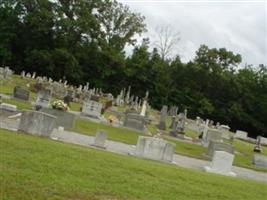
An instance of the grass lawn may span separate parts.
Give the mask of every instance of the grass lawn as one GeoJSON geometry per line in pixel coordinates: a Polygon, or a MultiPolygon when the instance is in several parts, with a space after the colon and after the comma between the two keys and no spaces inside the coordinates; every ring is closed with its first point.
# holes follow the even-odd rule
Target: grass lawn
{"type": "Polygon", "coordinates": [[[2,129],[0,131],[0,146],[1,150],[0,163],[0,180],[1,184],[0,195],[2,199],[18,199],[22,200],[35,199],[76,199],[81,200],[85,199],[98,200],[102,199],[107,200],[123,200],[121,199],[140,200],[160,200],[164,199],[169,200],[194,200],[198,199],[213,200],[264,200],[267,194],[267,184],[257,182],[249,180],[228,177],[180,168],[173,165],[119,155],[107,152],[54,141],[29,135],[13,133],[2,129]]]}
{"type": "Polygon", "coordinates": [[[137,142],[138,136],[143,135],[140,133],[135,131],[129,130],[125,128],[120,128],[114,127],[107,125],[90,121],[83,119],[77,119],[75,124],[74,131],[87,135],[95,135],[97,130],[101,129],[106,131],[108,135],[108,139],[111,140],[117,141],[129,144],[136,144],[137,142]]]}
{"type": "Polygon", "coordinates": [[[70,104],[70,110],[75,111],[80,111],[81,104],[80,103],[72,102],[70,104]]]}
{"type": "Polygon", "coordinates": [[[207,148],[204,147],[199,145],[187,143],[179,141],[169,136],[164,136],[164,140],[165,139],[176,144],[176,153],[187,156],[201,159],[208,160],[206,159],[208,158],[203,155],[207,152],[207,148]]]}

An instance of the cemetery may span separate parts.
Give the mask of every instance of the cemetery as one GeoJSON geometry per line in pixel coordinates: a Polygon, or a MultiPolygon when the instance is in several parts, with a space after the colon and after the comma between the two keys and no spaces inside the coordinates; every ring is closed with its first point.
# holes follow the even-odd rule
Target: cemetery
{"type": "MultiPolygon", "coordinates": [[[[69,102],[70,107],[57,97],[54,96],[52,91],[46,94],[52,94],[44,98],[40,98],[40,93],[36,92],[29,87],[29,91],[32,97],[28,100],[22,100],[12,97],[13,91],[12,87],[18,82],[25,88],[29,83],[34,84],[33,79],[24,79],[24,83],[18,75],[12,75],[12,78],[2,84],[5,92],[1,94],[1,128],[12,130],[17,130],[21,137],[26,133],[68,143],[79,144],[84,146],[109,151],[125,155],[132,159],[142,159],[154,160],[158,162],[170,163],[168,167],[173,167],[173,164],[179,166],[176,160],[178,155],[185,156],[190,158],[203,160],[206,164],[197,169],[197,171],[202,171],[236,177],[240,176],[237,170],[232,171],[233,166],[239,166],[254,170],[258,173],[267,173],[266,164],[267,148],[262,143],[260,155],[253,152],[253,142],[244,140],[243,133],[238,133],[236,138],[221,137],[224,133],[219,129],[209,127],[209,123],[205,121],[201,123],[195,120],[187,119],[185,114],[168,114],[168,110],[167,106],[163,106],[161,112],[153,110],[149,112],[145,111],[145,116],[140,115],[142,110],[141,105],[138,110],[132,109],[131,104],[123,103],[116,107],[116,101],[104,111],[100,108],[95,109],[91,107],[105,104],[106,98],[103,94],[99,99],[94,98],[92,106],[86,103],[91,101],[85,98],[85,104],[81,101],[69,102]],[[84,135],[84,139],[80,140],[76,138],[79,134],[84,135]],[[38,109],[35,102],[40,102],[40,99],[44,99],[40,105],[38,109]],[[71,136],[73,130],[77,136],[71,136]],[[203,134],[201,140],[199,137],[203,130],[203,134]],[[62,134],[67,134],[63,139],[62,134]],[[110,116],[114,116],[111,121],[110,116]],[[149,116],[152,120],[147,120],[149,116]],[[83,107],[89,107],[88,110],[83,107]],[[114,124],[117,119],[117,125],[114,124]],[[179,134],[184,137],[178,137],[179,134]]],[[[9,133],[5,130],[1,129],[2,132],[14,135],[14,133],[9,133]]],[[[265,180],[264,176],[258,180],[261,182],[265,180]]],[[[92,90],[90,95],[96,94],[92,90]]]]}
{"type": "MultiPolygon", "coordinates": [[[[164,200],[267,200],[267,128],[266,123],[267,99],[267,68],[263,63],[256,67],[242,60],[241,54],[232,52],[223,47],[207,47],[200,39],[208,37],[211,42],[219,35],[218,41],[228,44],[248,57],[246,53],[253,42],[249,45],[238,46],[239,41],[227,38],[233,33],[218,27],[200,15],[198,20],[192,24],[198,35],[200,46],[196,51],[196,44],[187,38],[178,48],[181,34],[165,23],[175,21],[173,17],[164,18],[170,12],[176,11],[178,3],[184,3],[184,9],[189,6],[184,2],[166,2],[167,8],[159,1],[159,14],[162,18],[163,25],[151,32],[151,22],[159,17],[147,18],[127,6],[135,2],[109,1],[15,1],[3,1],[0,5],[0,142],[0,200],[18,199],[117,200],[164,200]],[[209,34],[201,32],[200,19],[210,25],[209,34]],[[189,53],[195,51],[194,57],[189,58],[189,53]],[[160,9],[166,10],[161,16],[160,9]],[[143,34],[148,30],[147,37],[143,34]]],[[[144,2],[144,8],[155,8],[154,2],[144,2]]],[[[251,56],[261,54],[256,52],[250,52],[251,56]]],[[[191,35],[183,33],[183,38],[191,35]]],[[[193,21],[189,16],[188,24],[193,21]]],[[[230,18],[224,14],[225,20],[230,18]]]]}

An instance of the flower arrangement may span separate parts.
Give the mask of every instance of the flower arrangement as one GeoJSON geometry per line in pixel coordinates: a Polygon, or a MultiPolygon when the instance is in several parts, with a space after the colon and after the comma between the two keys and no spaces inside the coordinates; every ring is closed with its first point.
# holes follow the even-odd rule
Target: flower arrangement
{"type": "Polygon", "coordinates": [[[68,109],[67,103],[66,105],[62,100],[57,100],[52,103],[52,108],[55,109],[62,110],[63,111],[67,111],[68,109]]]}
{"type": "Polygon", "coordinates": [[[112,123],[117,120],[115,116],[111,115],[108,117],[108,121],[111,123],[112,123]]]}

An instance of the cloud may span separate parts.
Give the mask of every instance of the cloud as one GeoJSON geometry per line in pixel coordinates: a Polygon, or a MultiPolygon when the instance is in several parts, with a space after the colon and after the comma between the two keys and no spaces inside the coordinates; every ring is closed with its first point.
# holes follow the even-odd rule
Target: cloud
{"type": "Polygon", "coordinates": [[[121,0],[119,1],[129,6],[132,11],[140,13],[146,17],[145,24],[146,22],[148,31],[144,36],[149,36],[152,44],[155,37],[155,28],[161,26],[168,24],[172,26],[175,32],[180,32],[181,40],[178,45],[176,52],[181,56],[182,60],[186,62],[194,57],[196,51],[201,44],[205,44],[212,48],[220,48],[224,47],[235,53],[241,53],[243,60],[243,64],[245,63],[257,65],[262,63],[267,65],[267,5],[266,1],[236,1],[238,2],[230,1],[198,1],[191,1],[187,2],[183,1],[149,1],[145,0],[141,1],[132,0],[125,1],[121,0]]]}

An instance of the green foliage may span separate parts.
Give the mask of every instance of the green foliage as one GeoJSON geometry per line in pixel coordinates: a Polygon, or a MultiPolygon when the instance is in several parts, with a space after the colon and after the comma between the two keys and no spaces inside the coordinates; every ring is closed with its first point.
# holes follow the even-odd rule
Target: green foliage
{"type": "Polygon", "coordinates": [[[158,200],[162,199],[175,200],[179,199],[184,200],[193,200],[197,199],[214,200],[241,200],[264,199],[266,196],[266,184],[244,179],[227,177],[178,167],[174,165],[157,162],[119,155],[103,151],[62,143],[28,135],[19,134],[1,129],[0,132],[0,145],[2,150],[0,158],[0,178],[1,186],[0,195],[2,199],[82,199],[141,199],[151,199],[158,200]]]}

